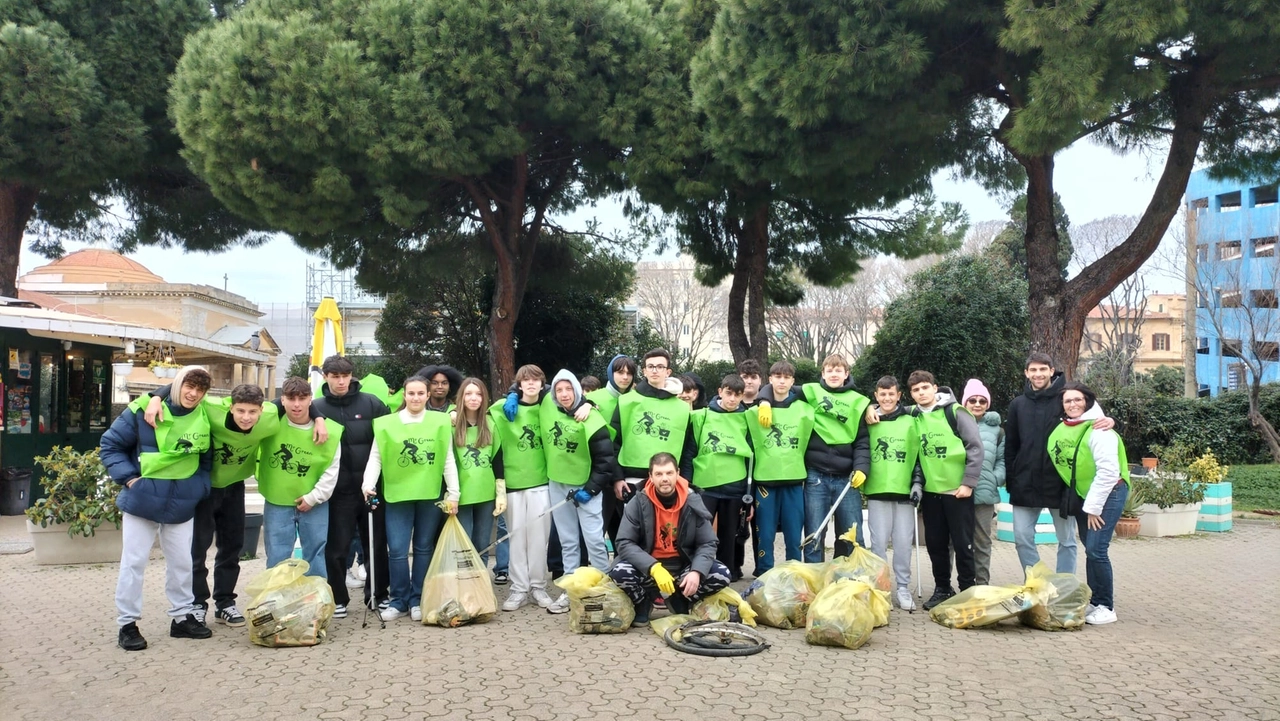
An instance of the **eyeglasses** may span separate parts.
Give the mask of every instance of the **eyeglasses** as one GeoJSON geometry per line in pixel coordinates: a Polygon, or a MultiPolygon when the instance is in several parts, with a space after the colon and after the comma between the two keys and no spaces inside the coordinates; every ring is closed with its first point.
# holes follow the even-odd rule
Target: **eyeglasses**
{"type": "Polygon", "coordinates": [[[656,371],[667,370],[669,366],[663,365],[657,365],[645,364],[644,369],[650,371],[656,371]]]}
{"type": "Polygon", "coordinates": [[[978,397],[974,397],[967,400],[965,404],[982,405],[988,405],[988,400],[984,398],[978,397]]]}
{"type": "Polygon", "coordinates": [[[1081,405],[1087,402],[1083,397],[1079,398],[1064,398],[1063,401],[1064,405],[1081,405]]]}

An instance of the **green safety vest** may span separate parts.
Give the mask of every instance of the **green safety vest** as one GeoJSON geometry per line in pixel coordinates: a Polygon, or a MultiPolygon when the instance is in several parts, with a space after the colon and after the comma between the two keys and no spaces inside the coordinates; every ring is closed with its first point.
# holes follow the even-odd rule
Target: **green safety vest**
{"type": "Polygon", "coordinates": [[[815,423],[814,411],[809,405],[801,401],[796,401],[786,408],[772,407],[772,425],[767,429],[760,426],[757,413],[752,408],[747,414],[747,425],[753,442],[755,459],[754,478],[755,482],[803,481],[807,476],[804,458],[815,423]]]}
{"type": "Polygon", "coordinates": [[[861,394],[850,390],[835,392],[827,390],[819,383],[807,383],[802,388],[807,402],[813,407],[815,414],[815,432],[829,445],[839,445],[852,443],[857,434],[870,400],[861,394]]]}
{"type": "Polygon", "coordinates": [[[618,464],[625,468],[648,468],[651,458],[659,452],[669,452],[679,461],[681,454],[691,411],[689,405],[677,396],[660,399],[632,392],[619,397],[618,402],[620,445],[618,464]]]}
{"type": "Polygon", "coordinates": [[[200,407],[182,416],[175,416],[167,406],[155,429],[155,434],[158,451],[140,453],[140,468],[141,476],[154,479],[177,480],[190,478],[199,470],[200,455],[210,448],[210,421],[200,407]]]}
{"type": "Polygon", "coordinates": [[[747,459],[752,457],[753,453],[748,440],[747,416],[751,413],[740,411],[731,412],[715,411],[706,408],[692,412],[691,421],[697,450],[693,463],[694,478],[697,488],[704,489],[717,487],[744,480],[747,475],[747,459]]]}
{"type": "Polygon", "coordinates": [[[280,422],[277,432],[262,442],[258,456],[256,475],[259,491],[268,503],[283,506],[295,506],[297,499],[313,490],[319,479],[332,463],[340,445],[343,427],[327,419],[328,441],[321,445],[313,444],[313,432],[311,428],[298,428],[286,422],[280,422]]]}
{"type": "Polygon", "coordinates": [[[920,448],[920,435],[916,427],[915,420],[910,414],[903,414],[894,419],[868,426],[871,456],[870,471],[862,489],[863,495],[890,494],[909,494],[914,469],[920,448]]]}
{"type": "Polygon", "coordinates": [[[257,451],[261,441],[274,435],[280,427],[279,411],[275,405],[268,403],[262,404],[262,415],[250,431],[245,433],[230,430],[226,426],[232,403],[230,398],[211,399],[206,397],[202,405],[211,426],[213,457],[211,479],[213,488],[224,488],[244,480],[255,472],[257,451]]]}
{"type": "Polygon", "coordinates": [[[546,464],[540,432],[540,406],[518,404],[515,421],[507,421],[503,412],[503,402],[495,402],[489,409],[492,426],[500,438],[500,445],[503,450],[503,463],[506,486],[509,491],[528,489],[547,485],[546,464]]]}
{"type": "Polygon", "coordinates": [[[606,424],[611,440],[616,442],[617,435],[611,424],[612,417],[618,405],[619,396],[615,395],[607,386],[585,394],[586,398],[595,404],[606,424]]]}
{"type": "MultiPolygon", "coordinates": [[[[465,447],[454,446],[455,463],[458,471],[460,492],[459,505],[462,506],[493,501],[496,497],[496,478],[493,466],[493,460],[500,447],[500,438],[487,414],[481,414],[480,421],[489,425],[492,442],[482,448],[476,446],[480,428],[476,426],[468,427],[465,447]]],[[[458,422],[467,422],[460,415],[458,422]]]]}
{"type": "Polygon", "coordinates": [[[384,500],[390,503],[424,500],[433,501],[441,497],[445,466],[451,441],[452,424],[448,414],[436,412],[424,412],[422,421],[405,424],[398,412],[376,418],[373,422],[374,440],[380,455],[384,500]]]}
{"type": "MultiPolygon", "coordinates": [[[[925,480],[925,490],[932,493],[947,493],[958,488],[963,480],[967,455],[962,441],[956,433],[952,431],[943,406],[936,406],[932,411],[918,413],[915,419],[920,445],[919,461],[925,480]]],[[[958,413],[964,409],[957,407],[954,412],[958,413]]]]}
{"type": "MultiPolygon", "coordinates": [[[[1075,469],[1075,491],[1082,499],[1086,497],[1097,472],[1096,461],[1089,443],[1093,431],[1093,421],[1087,421],[1071,427],[1065,423],[1060,423],[1051,434],[1048,441],[1048,448],[1050,459],[1061,478],[1069,488],[1072,484],[1072,470],[1073,464],[1075,469]]],[[[1121,476],[1127,484],[1130,479],[1126,449],[1122,438],[1118,438],[1118,459],[1121,476]]]]}
{"type": "Polygon", "coordinates": [[[562,411],[549,392],[543,399],[539,412],[540,416],[541,434],[548,478],[564,485],[573,486],[584,486],[589,479],[592,468],[592,458],[588,443],[590,438],[606,424],[601,414],[593,408],[584,422],[577,422],[573,416],[562,411]]]}

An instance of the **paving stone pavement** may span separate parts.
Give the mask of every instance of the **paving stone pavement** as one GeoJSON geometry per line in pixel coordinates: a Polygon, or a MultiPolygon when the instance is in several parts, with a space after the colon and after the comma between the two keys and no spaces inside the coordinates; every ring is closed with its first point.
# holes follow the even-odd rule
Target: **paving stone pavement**
{"type": "MultiPolygon", "coordinates": [[[[891,622],[858,651],[807,646],[802,631],[763,630],[773,647],[753,657],[714,660],[672,652],[647,628],[619,635],[581,636],[568,632],[566,619],[529,606],[484,625],[442,630],[402,620],[362,630],[359,611],[332,624],[328,642],[311,649],[268,649],[250,645],[245,631],[214,624],[212,640],[169,639],[163,594],[163,563],[157,551],[147,572],[143,631],[152,647],[133,654],[117,649],[113,595],[117,565],[40,567],[32,554],[0,556],[0,717],[8,721],[76,718],[145,721],[152,719],[603,719],[911,719],[1280,719],[1280,525],[1240,522],[1231,533],[1158,540],[1117,540],[1113,545],[1120,622],[1075,633],[1045,633],[1007,622],[989,630],[948,630],[929,621],[926,614],[894,611],[891,622]]],[[[998,543],[992,557],[996,583],[1021,579],[1012,544],[998,543]]],[[[244,563],[240,588],[264,565],[258,560],[244,563]]],[[[1053,548],[1041,546],[1042,555],[1052,561],[1053,548]]]]}

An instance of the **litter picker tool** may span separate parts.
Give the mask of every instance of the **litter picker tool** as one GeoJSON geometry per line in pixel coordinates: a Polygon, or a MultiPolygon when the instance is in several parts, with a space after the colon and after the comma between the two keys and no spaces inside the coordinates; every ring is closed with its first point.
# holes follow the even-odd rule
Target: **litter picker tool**
{"type": "MultiPolygon", "coordinates": [[[[374,511],[380,503],[380,499],[376,495],[367,499],[368,509],[368,544],[366,548],[366,561],[368,569],[369,598],[364,605],[362,624],[362,629],[368,626],[367,617],[371,606],[376,606],[376,592],[378,588],[376,577],[376,569],[374,545],[374,511]]],[[[378,616],[381,629],[385,629],[385,620],[383,620],[379,610],[378,616]]]]}
{"type": "Polygon", "coordinates": [[[802,540],[802,547],[808,546],[815,542],[823,536],[827,525],[840,505],[846,495],[853,485],[846,483],[843,489],[819,526],[808,536],[802,540]]]}
{"type": "MultiPolygon", "coordinates": [[[[915,556],[916,568],[915,573],[917,589],[917,606],[923,602],[921,571],[920,558],[919,531],[920,521],[918,507],[913,514],[913,535],[915,542],[915,556]]],[[[915,613],[913,609],[910,613],[915,613]]]]}

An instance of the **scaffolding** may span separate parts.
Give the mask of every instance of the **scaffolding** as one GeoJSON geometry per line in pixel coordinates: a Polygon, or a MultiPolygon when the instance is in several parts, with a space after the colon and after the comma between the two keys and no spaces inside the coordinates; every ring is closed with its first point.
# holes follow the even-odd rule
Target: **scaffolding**
{"type": "Polygon", "coordinates": [[[356,272],[352,269],[337,269],[324,262],[318,265],[307,263],[306,295],[308,346],[312,327],[310,318],[324,297],[333,297],[343,318],[344,343],[348,354],[379,355],[379,350],[373,334],[385,305],[385,297],[360,288],[356,282],[356,272]]]}

